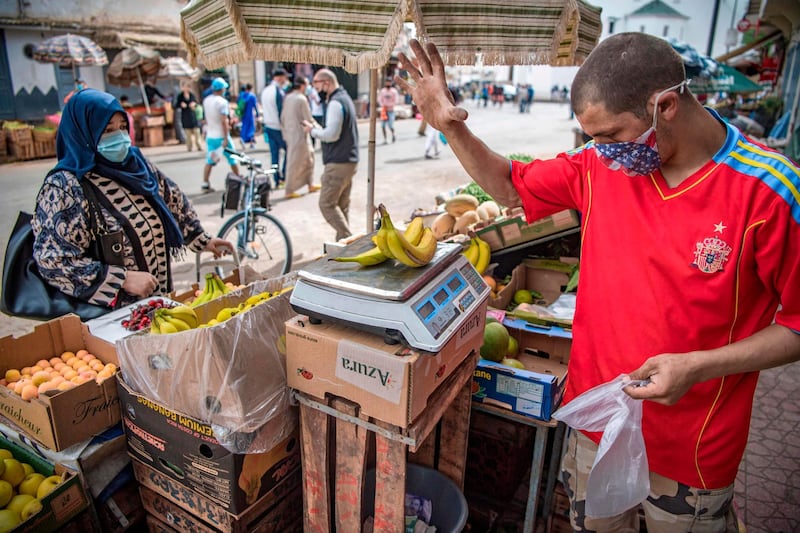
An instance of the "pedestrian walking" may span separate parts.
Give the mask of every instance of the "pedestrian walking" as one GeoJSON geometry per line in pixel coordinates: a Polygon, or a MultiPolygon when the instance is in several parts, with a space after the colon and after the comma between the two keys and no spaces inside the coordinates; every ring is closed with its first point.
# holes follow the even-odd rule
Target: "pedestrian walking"
{"type": "Polygon", "coordinates": [[[324,169],[321,179],[321,187],[319,205],[321,213],[327,222],[336,230],[336,241],[349,237],[352,233],[349,226],[349,210],[352,181],[357,169],[359,158],[357,119],[355,106],[350,96],[339,84],[336,76],[330,69],[321,69],[314,74],[313,82],[322,97],[324,93],[327,108],[324,128],[317,127],[311,122],[304,122],[305,131],[322,141],[322,154],[324,169]]]}
{"type": "Polygon", "coordinates": [[[256,120],[261,117],[258,107],[258,100],[253,93],[253,88],[252,84],[248,83],[243,86],[244,90],[240,93],[238,106],[241,111],[240,118],[241,122],[240,131],[240,139],[243,149],[248,146],[251,150],[255,148],[255,130],[256,120]]]}
{"type": "Polygon", "coordinates": [[[190,84],[185,81],[181,83],[181,90],[175,98],[176,103],[175,107],[176,111],[180,111],[180,122],[183,129],[187,151],[192,151],[193,145],[198,152],[204,149],[201,142],[201,134],[196,112],[198,104],[197,100],[191,89],[190,84]]]}
{"type": "Polygon", "coordinates": [[[261,97],[264,131],[264,139],[269,147],[272,165],[278,167],[277,184],[279,188],[283,187],[286,169],[286,145],[282,134],[280,118],[283,106],[283,101],[285,97],[285,90],[288,80],[288,73],[282,68],[273,70],[271,82],[262,90],[261,97]],[[283,161],[281,164],[281,152],[283,152],[283,161]]]}
{"type": "Polygon", "coordinates": [[[202,191],[207,193],[215,191],[209,182],[212,168],[224,157],[229,164],[233,173],[239,174],[238,164],[229,155],[225,153],[225,149],[235,150],[230,133],[230,104],[222,95],[229,85],[223,78],[219,77],[214,79],[211,85],[212,92],[203,102],[206,126],[206,142],[207,156],[203,178],[202,191]]]}
{"type": "Polygon", "coordinates": [[[399,93],[394,86],[391,78],[387,78],[384,83],[384,87],[379,92],[378,99],[378,103],[380,107],[381,119],[381,126],[383,137],[383,144],[387,144],[387,127],[391,133],[392,143],[396,142],[395,127],[394,129],[395,117],[395,106],[399,103],[400,97],[399,93]]]}
{"type": "Polygon", "coordinates": [[[286,154],[286,181],[284,197],[288,199],[302,197],[297,191],[304,186],[308,186],[308,193],[317,192],[321,187],[313,184],[314,158],[314,152],[311,142],[311,138],[304,128],[305,123],[313,122],[309,104],[305,94],[308,81],[304,76],[296,75],[291,90],[287,95],[284,102],[281,118],[282,131],[287,148],[286,154]]]}

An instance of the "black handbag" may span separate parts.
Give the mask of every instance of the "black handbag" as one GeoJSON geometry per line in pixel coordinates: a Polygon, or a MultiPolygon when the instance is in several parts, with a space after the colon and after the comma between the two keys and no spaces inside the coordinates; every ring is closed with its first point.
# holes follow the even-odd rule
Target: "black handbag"
{"type": "MultiPolygon", "coordinates": [[[[20,212],[8,242],[5,254],[2,279],[2,291],[0,295],[0,311],[12,316],[42,320],[48,320],[70,313],[77,314],[84,321],[96,318],[111,311],[111,307],[95,305],[66,294],[43,279],[33,258],[34,235],[31,223],[33,217],[30,213],[20,212]]],[[[109,264],[122,264],[121,232],[106,232],[104,225],[100,224],[96,211],[96,198],[90,189],[90,185],[82,183],[90,207],[89,216],[92,234],[95,238],[91,248],[95,257],[109,264]]]]}

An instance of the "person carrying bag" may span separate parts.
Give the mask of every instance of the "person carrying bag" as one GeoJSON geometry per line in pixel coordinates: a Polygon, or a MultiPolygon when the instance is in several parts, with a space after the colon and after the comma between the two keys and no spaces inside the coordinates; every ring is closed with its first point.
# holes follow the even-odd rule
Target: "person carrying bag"
{"type": "Polygon", "coordinates": [[[72,312],[87,320],[156,294],[167,294],[171,289],[170,259],[181,255],[185,249],[196,252],[207,251],[219,256],[233,248],[227,241],[212,237],[204,231],[190,202],[175,184],[144,158],[139,149],[131,146],[126,115],[121,105],[112,95],[88,88],[75,95],[64,109],[57,135],[58,164],[48,174],[38,194],[34,214],[21,213],[6,250],[0,308],[4,313],[28,318],[49,319],[72,312]]]}

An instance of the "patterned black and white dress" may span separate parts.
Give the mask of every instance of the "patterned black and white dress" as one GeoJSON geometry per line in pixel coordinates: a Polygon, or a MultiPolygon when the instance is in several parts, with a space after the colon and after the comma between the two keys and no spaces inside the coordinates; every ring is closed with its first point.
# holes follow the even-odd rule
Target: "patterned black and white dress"
{"type": "MultiPolygon", "coordinates": [[[[124,230],[124,267],[104,264],[92,257],[89,252],[91,240],[88,206],[82,187],[75,175],[67,171],[57,171],[46,178],[37,198],[36,210],[32,225],[35,237],[34,258],[43,277],[52,285],[68,294],[85,300],[93,304],[117,307],[136,301],[137,297],[121,291],[127,270],[148,271],[158,279],[158,285],[153,294],[166,294],[172,290],[170,267],[170,253],[166,245],[164,227],[156,211],[146,197],[134,193],[112,180],[91,172],[84,176],[95,188],[105,224],[109,231],[124,230]]],[[[193,206],[176,184],[151,165],[159,185],[159,192],[178,223],[187,249],[196,252],[203,250],[212,237],[204,231],[193,206]]]]}

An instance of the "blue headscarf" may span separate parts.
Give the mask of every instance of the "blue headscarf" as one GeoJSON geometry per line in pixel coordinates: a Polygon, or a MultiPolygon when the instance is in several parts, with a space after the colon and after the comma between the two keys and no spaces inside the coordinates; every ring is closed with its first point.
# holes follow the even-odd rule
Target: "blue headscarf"
{"type": "Polygon", "coordinates": [[[167,246],[172,249],[180,248],[184,244],[182,234],[177,222],[159,193],[158,182],[140,150],[132,145],[126,158],[120,163],[111,162],[97,152],[97,145],[109,121],[116,112],[126,113],[119,102],[110,94],[92,89],[84,89],[73,95],[64,107],[57,132],[57,152],[58,162],[53,171],[65,170],[75,174],[80,180],[87,172],[92,171],[104,177],[112,179],[132,192],[146,197],[155,208],[164,226],[167,246]]]}

